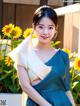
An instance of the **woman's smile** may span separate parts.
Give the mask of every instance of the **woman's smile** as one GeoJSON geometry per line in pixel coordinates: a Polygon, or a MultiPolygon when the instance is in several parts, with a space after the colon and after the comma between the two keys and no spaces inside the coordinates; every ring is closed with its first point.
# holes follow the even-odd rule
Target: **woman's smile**
{"type": "Polygon", "coordinates": [[[44,39],[50,38],[49,37],[45,35],[41,35],[40,37],[44,39]]]}

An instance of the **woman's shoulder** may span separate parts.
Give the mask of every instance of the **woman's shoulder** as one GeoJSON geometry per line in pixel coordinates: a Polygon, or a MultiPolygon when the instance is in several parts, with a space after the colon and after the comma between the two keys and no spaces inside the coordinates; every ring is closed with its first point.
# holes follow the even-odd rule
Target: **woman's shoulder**
{"type": "Polygon", "coordinates": [[[64,51],[61,49],[59,51],[60,53],[61,59],[62,57],[65,63],[69,62],[69,57],[68,53],[64,51]]]}
{"type": "Polygon", "coordinates": [[[68,53],[64,51],[61,49],[59,49],[60,53],[60,55],[61,55],[66,58],[68,57],[68,53]]]}

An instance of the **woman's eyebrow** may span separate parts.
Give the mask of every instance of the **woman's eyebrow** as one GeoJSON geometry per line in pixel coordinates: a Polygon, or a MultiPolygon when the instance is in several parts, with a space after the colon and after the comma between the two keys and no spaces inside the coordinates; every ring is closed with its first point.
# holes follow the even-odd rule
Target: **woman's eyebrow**
{"type": "Polygon", "coordinates": [[[48,25],[53,27],[55,26],[53,25],[48,25]]]}

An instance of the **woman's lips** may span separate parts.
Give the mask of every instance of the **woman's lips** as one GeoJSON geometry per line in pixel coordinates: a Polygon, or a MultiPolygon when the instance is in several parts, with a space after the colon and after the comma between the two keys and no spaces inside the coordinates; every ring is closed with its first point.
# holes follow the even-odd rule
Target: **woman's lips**
{"type": "Polygon", "coordinates": [[[44,36],[40,36],[44,39],[47,39],[49,37],[42,35],[44,36]]]}

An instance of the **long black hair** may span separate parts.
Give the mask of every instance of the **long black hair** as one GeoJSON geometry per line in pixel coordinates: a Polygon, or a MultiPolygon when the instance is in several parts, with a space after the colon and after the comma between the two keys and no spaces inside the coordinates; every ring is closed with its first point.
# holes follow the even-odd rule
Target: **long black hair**
{"type": "Polygon", "coordinates": [[[56,26],[57,26],[58,20],[57,14],[56,13],[53,8],[52,8],[49,6],[44,5],[44,6],[39,7],[35,12],[33,18],[33,23],[35,27],[40,21],[43,17],[47,17],[52,20],[55,25],[56,26]]]}

